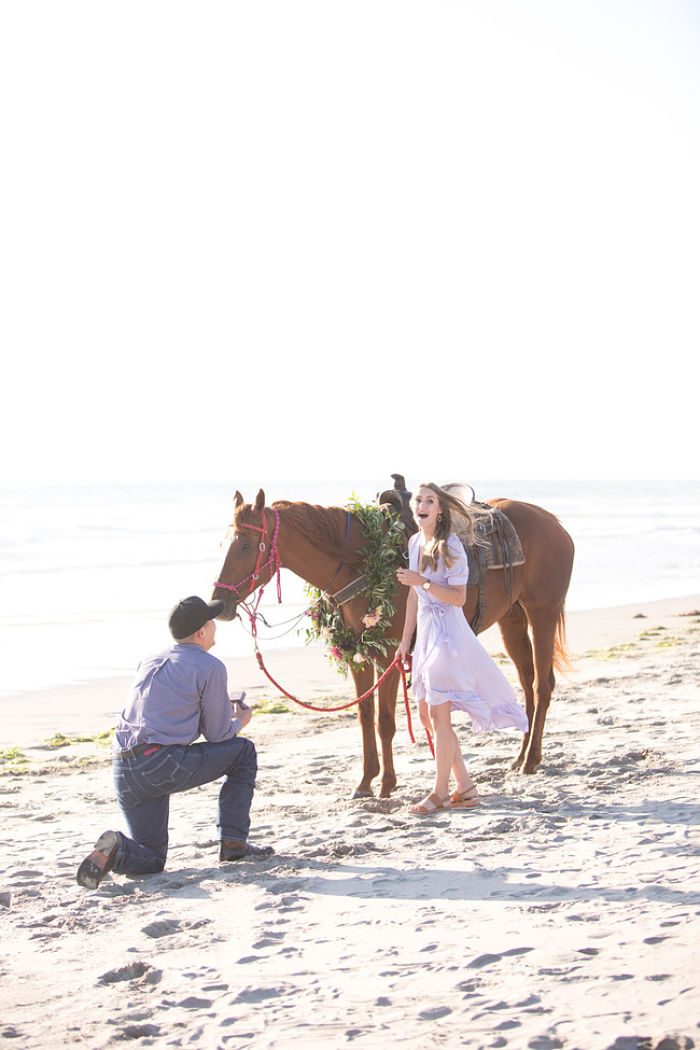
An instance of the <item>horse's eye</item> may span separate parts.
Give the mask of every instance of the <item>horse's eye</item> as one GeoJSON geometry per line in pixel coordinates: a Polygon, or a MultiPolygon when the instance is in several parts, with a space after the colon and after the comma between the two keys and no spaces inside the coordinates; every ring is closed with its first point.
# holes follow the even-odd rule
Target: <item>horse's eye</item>
{"type": "Polygon", "coordinates": [[[252,548],[252,544],[248,541],[244,541],[241,543],[241,547],[242,551],[248,551],[252,548]]]}

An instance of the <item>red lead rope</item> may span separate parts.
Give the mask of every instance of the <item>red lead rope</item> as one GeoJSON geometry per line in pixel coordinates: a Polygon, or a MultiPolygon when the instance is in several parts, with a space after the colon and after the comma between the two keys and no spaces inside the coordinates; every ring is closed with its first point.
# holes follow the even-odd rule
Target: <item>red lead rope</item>
{"type": "MultiPolygon", "coordinates": [[[[397,665],[402,679],[407,725],[411,742],[415,744],[415,739],[412,728],[405,666],[396,658],[367,692],[349,703],[335,707],[317,707],[300,700],[285,690],[270,674],[266,668],[257,641],[256,613],[262,597],[264,586],[260,588],[252,611],[240,597],[237,589],[250,579],[257,580],[261,569],[271,565],[271,578],[276,570],[278,600],[281,601],[281,592],[280,575],[281,561],[276,543],[280,524],[278,511],[274,508],[276,523],[271,545],[271,553],[266,563],[262,565],[262,557],[266,550],[267,522],[263,513],[263,528],[250,525],[245,526],[261,532],[262,536],[255,568],[250,576],[234,585],[224,583],[217,581],[214,586],[233,591],[249,617],[258,665],[270,682],[287,698],[305,709],[317,712],[337,712],[357,705],[374,693],[397,665]]],[[[431,734],[426,727],[426,734],[432,755],[435,755],[431,734]]]]}
{"type": "MultiPolygon", "coordinates": [[[[360,703],[374,693],[397,665],[401,674],[408,731],[411,742],[415,744],[415,739],[412,727],[405,666],[397,657],[377,680],[375,684],[361,696],[345,704],[334,707],[323,707],[315,706],[300,700],[285,690],[271,675],[265,666],[263,656],[256,644],[255,654],[259,667],[268,679],[280,692],[284,696],[298,705],[308,710],[322,713],[329,712],[337,712],[347,709],[360,703]]],[[[431,752],[434,758],[434,748],[430,732],[426,728],[426,734],[431,752]]]]}

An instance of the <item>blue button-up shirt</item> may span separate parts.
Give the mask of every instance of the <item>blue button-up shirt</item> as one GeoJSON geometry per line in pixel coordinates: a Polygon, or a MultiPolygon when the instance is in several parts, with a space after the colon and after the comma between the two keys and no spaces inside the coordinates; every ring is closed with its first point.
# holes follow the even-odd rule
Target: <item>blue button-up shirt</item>
{"type": "Polygon", "coordinates": [[[144,743],[177,744],[189,745],[201,735],[212,742],[230,739],[242,729],[239,719],[232,717],[232,708],[227,686],[227,672],[224,664],[199,645],[175,643],[168,649],[147,658],[140,664],[125,707],[117,724],[114,741],[115,753],[144,743]]]}

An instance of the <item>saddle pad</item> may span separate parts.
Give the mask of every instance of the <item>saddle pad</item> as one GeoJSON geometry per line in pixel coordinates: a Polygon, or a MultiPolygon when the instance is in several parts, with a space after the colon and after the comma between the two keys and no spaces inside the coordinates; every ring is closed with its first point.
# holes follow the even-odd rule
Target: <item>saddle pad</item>
{"type": "Polygon", "coordinates": [[[480,509],[476,525],[479,534],[484,536],[489,542],[486,552],[486,560],[487,568],[504,568],[524,564],[525,560],[520,539],[513,524],[504,512],[486,505],[477,505],[480,509]]]}

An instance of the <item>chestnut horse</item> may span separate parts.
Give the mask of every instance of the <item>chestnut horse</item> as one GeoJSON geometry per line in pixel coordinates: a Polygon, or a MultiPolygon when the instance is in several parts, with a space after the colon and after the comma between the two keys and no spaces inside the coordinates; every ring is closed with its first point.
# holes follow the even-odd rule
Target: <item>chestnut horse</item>
{"type": "MultiPolygon", "coordinates": [[[[536,505],[507,499],[491,499],[488,503],[506,513],[520,537],[525,563],[512,568],[508,594],[503,569],[487,570],[482,631],[498,621],[505,649],[515,665],[524,694],[529,726],[513,768],[532,774],[541,761],[544,725],[555,681],[554,670],[567,666],[564,605],[572,569],[574,546],[569,535],[554,516],[536,505]]],[[[344,508],[319,506],[281,500],[266,508],[264,491],[260,490],[252,506],[236,491],[234,517],[228,550],[212,597],[226,603],[219,619],[229,621],[235,617],[238,603],[273,577],[281,565],[321,590],[336,594],[361,574],[365,538],[359,520],[344,508]]],[[[377,728],[382,750],[380,797],[389,797],[396,784],[392,750],[399,671],[396,667],[379,686],[377,728]]],[[[363,741],[363,772],[354,797],[372,795],[371,783],[380,771],[374,723],[374,696],[370,696],[357,706],[363,741]]],[[[362,618],[368,611],[362,592],[341,606],[344,623],[359,635],[363,629],[362,618]]],[[[374,685],[374,668],[367,662],[350,666],[358,698],[374,685]]],[[[387,630],[387,637],[401,638],[407,590],[397,584],[395,618],[387,630]]],[[[464,613],[470,623],[476,611],[477,587],[468,587],[464,613]]],[[[376,662],[383,670],[393,662],[392,652],[376,662]]]]}

